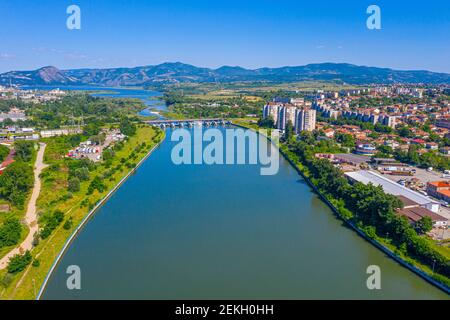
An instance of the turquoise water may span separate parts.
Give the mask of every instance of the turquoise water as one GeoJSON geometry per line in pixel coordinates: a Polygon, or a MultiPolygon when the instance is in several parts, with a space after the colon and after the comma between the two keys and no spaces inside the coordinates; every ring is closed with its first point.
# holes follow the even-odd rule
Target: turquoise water
{"type": "Polygon", "coordinates": [[[171,130],[167,130],[167,138],[161,145],[109,200],[79,234],[51,277],[43,298],[48,299],[447,299],[447,295],[396,263],[345,226],[315,194],[291,166],[281,157],[279,173],[273,176],[260,176],[260,165],[174,165],[171,160],[171,152],[175,143],[170,141],[171,130]],[[381,290],[369,291],[366,286],[366,270],[369,265],[378,265],[381,269],[381,290]],[[81,290],[68,290],[66,286],[66,270],[69,265],[78,265],[81,269],[81,290]]]}

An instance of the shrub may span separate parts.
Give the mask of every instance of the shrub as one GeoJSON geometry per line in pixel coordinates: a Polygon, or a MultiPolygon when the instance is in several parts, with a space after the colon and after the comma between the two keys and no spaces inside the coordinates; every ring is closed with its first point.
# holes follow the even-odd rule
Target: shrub
{"type": "Polygon", "coordinates": [[[73,192],[78,192],[80,189],[80,180],[76,177],[74,177],[70,179],[68,183],[68,191],[73,192]]]}
{"type": "Polygon", "coordinates": [[[49,237],[53,230],[54,230],[60,225],[64,218],[64,214],[61,210],[56,210],[51,216],[47,218],[44,227],[41,232],[40,235],[42,239],[45,239],[49,237]]]}
{"type": "Polygon", "coordinates": [[[6,220],[4,224],[0,227],[0,248],[7,246],[16,245],[20,239],[21,235],[22,227],[19,220],[16,218],[11,218],[6,220]]]}
{"type": "Polygon", "coordinates": [[[28,162],[32,160],[34,148],[35,143],[31,141],[19,140],[14,143],[14,147],[16,152],[16,157],[20,160],[26,162],[28,162]]]}
{"type": "Polygon", "coordinates": [[[24,255],[16,255],[11,258],[9,263],[7,269],[9,273],[14,274],[23,271],[30,263],[32,259],[32,257],[29,251],[27,250],[24,255]]]}
{"type": "Polygon", "coordinates": [[[10,201],[12,204],[22,208],[26,198],[28,192],[33,185],[34,181],[33,170],[31,166],[21,161],[17,161],[8,166],[0,177],[0,194],[10,201]]]}
{"type": "Polygon", "coordinates": [[[14,278],[14,275],[10,273],[6,273],[1,280],[1,285],[5,288],[9,287],[12,282],[14,278]]]}
{"type": "Polygon", "coordinates": [[[67,219],[63,226],[64,229],[67,230],[71,229],[73,224],[72,217],[69,217],[69,219],[67,219]]]}

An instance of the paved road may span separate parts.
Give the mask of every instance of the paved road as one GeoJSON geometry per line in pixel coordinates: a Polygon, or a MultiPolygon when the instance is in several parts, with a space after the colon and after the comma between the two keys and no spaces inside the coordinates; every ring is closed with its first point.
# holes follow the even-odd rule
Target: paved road
{"type": "Polygon", "coordinates": [[[37,211],[36,204],[41,188],[41,182],[39,177],[41,173],[47,166],[47,165],[43,163],[44,153],[46,146],[44,143],[40,143],[40,147],[37,156],[35,164],[34,173],[34,185],[31,197],[28,204],[27,209],[24,220],[25,224],[29,227],[29,232],[27,236],[20,246],[12,250],[5,256],[0,260],[0,270],[6,268],[9,262],[10,258],[17,254],[23,254],[27,250],[32,250],[33,244],[32,246],[34,235],[39,229],[37,221],[37,211]]]}

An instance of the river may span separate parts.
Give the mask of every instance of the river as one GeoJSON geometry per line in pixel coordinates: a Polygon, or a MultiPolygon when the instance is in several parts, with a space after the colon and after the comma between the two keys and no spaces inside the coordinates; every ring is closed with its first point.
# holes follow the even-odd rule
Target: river
{"type": "Polygon", "coordinates": [[[170,142],[171,130],[167,129],[167,138],[97,213],[74,241],[53,274],[44,293],[43,299],[448,299],[447,295],[398,264],[346,227],[317,196],[286,160],[280,157],[280,171],[274,176],[260,176],[260,165],[174,165],[171,160],[171,152],[175,142],[170,142]],[[68,290],[66,284],[66,268],[75,264],[81,268],[81,290],[68,290]],[[370,264],[381,267],[381,290],[368,290],[366,284],[367,277],[366,270],[370,264]]]}
{"type": "Polygon", "coordinates": [[[94,91],[91,95],[95,97],[114,98],[129,98],[140,99],[145,104],[146,108],[142,110],[139,114],[145,116],[160,115],[151,111],[164,111],[168,109],[164,101],[159,99],[162,95],[159,91],[145,90],[138,88],[105,87],[91,86],[57,86],[59,87],[42,85],[40,86],[24,86],[23,89],[38,90],[52,90],[58,88],[67,91],[94,91]]]}

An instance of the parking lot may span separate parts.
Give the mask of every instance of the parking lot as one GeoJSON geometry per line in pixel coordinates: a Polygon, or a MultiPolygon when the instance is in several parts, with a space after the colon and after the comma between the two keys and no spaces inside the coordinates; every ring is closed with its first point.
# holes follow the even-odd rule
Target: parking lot
{"type": "Polygon", "coordinates": [[[448,179],[442,178],[443,173],[434,171],[429,172],[425,169],[419,168],[414,168],[416,169],[416,173],[412,176],[407,176],[387,175],[386,173],[385,177],[397,182],[399,180],[404,179],[402,180],[407,180],[412,178],[416,178],[426,185],[426,183],[433,181],[440,181],[445,180],[449,181],[450,179],[448,179]]]}

